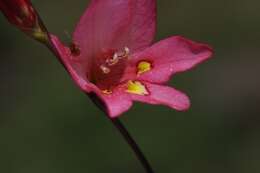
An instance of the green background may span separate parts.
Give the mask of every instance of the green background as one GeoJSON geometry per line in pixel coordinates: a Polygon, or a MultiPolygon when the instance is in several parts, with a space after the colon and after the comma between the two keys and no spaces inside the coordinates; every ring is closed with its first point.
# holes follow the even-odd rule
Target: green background
{"type": "MultiPolygon", "coordinates": [[[[191,71],[179,74],[170,81],[171,85],[185,92],[191,97],[192,107],[188,112],[181,113],[162,106],[154,106],[137,103],[122,119],[151,162],[157,173],[260,173],[260,167],[260,110],[259,106],[260,100],[260,22],[260,0],[158,0],[158,29],[156,41],[174,35],[182,35],[194,40],[208,43],[214,47],[215,51],[214,58],[191,71]]],[[[76,87],[64,69],[50,52],[43,46],[27,37],[8,23],[1,14],[0,19],[0,75],[1,79],[0,90],[0,173],[75,173],[143,173],[144,171],[130,150],[114,127],[83,93],[76,87]]],[[[72,33],[76,23],[88,3],[86,0],[63,0],[58,1],[44,0],[33,0],[35,5],[50,31],[60,36],[65,42],[69,42],[70,38],[67,33],[72,33]]]]}

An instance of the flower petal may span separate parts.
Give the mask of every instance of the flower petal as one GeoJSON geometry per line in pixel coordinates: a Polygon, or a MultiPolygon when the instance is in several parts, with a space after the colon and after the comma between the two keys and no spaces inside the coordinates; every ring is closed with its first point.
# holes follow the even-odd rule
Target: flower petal
{"type": "Polygon", "coordinates": [[[131,98],[124,90],[120,85],[114,88],[112,92],[106,95],[104,91],[103,92],[96,86],[88,81],[81,72],[79,67],[75,64],[71,58],[73,58],[73,57],[70,52],[69,48],[68,48],[62,44],[56,36],[52,35],[51,34],[51,39],[59,55],[58,57],[61,62],[64,66],[72,78],[73,80],[80,88],[82,90],[91,97],[94,102],[101,106],[100,108],[104,110],[110,118],[114,118],[117,117],[127,110],[132,106],[132,102],[131,98]]]}
{"type": "Polygon", "coordinates": [[[130,23],[129,24],[128,28],[129,30],[125,33],[124,34],[126,47],[129,47],[132,52],[139,51],[137,50],[142,50],[147,47],[151,44],[154,38],[156,30],[156,0],[132,0],[131,14],[132,18],[130,23]]]}
{"type": "Polygon", "coordinates": [[[146,95],[131,94],[131,96],[133,100],[147,103],[151,104],[162,105],[166,105],[170,107],[179,111],[183,111],[187,110],[190,106],[190,102],[188,96],[187,96],[183,93],[173,88],[166,86],[159,85],[146,82],[142,82],[150,94],[146,95]]]}
{"type": "MultiPolygon", "coordinates": [[[[52,41],[60,56],[60,60],[73,79],[80,88],[85,92],[92,97],[94,92],[94,97],[98,98],[98,100],[102,105],[102,107],[110,118],[115,118],[119,116],[123,113],[127,111],[132,105],[132,100],[134,100],[152,104],[160,104],[169,106],[177,110],[184,110],[188,109],[190,104],[187,96],[179,91],[169,87],[153,84],[146,82],[141,82],[144,86],[147,91],[142,94],[134,94],[138,92],[127,92],[125,85],[120,85],[114,88],[112,92],[107,94],[103,90],[103,92],[96,86],[88,81],[84,76],[85,75],[81,76],[80,68],[74,67],[76,65],[71,58],[73,58],[70,52],[69,48],[65,47],[58,39],[58,38],[52,35],[52,41]]],[[[136,89],[135,87],[131,88],[136,89]]]]}
{"type": "Polygon", "coordinates": [[[64,66],[72,78],[75,83],[80,87],[80,89],[86,92],[91,92],[95,86],[91,83],[90,83],[86,77],[84,70],[82,67],[82,65],[80,64],[75,63],[73,59],[74,58],[71,54],[71,52],[69,48],[63,45],[59,39],[56,36],[52,35],[51,36],[51,40],[57,51],[58,57],[60,61],[64,66]]]}
{"type": "Polygon", "coordinates": [[[143,80],[148,81],[154,83],[163,83],[169,80],[172,75],[178,72],[182,72],[188,70],[211,57],[213,51],[208,45],[194,42],[179,36],[175,36],[161,41],[155,44],[151,47],[146,49],[142,52],[136,54],[129,60],[131,61],[126,71],[126,78],[133,78],[138,73],[137,68],[139,63],[143,61],[151,63],[151,69],[137,76],[137,80],[143,80]]]}
{"type": "Polygon", "coordinates": [[[110,118],[115,118],[119,116],[123,113],[130,109],[133,103],[132,104],[131,96],[125,92],[123,88],[120,86],[115,87],[112,92],[108,94],[106,94],[98,89],[98,88],[94,91],[95,95],[95,97],[98,97],[99,103],[100,105],[100,102],[103,109],[110,118]]]}
{"type": "Polygon", "coordinates": [[[79,45],[81,51],[82,57],[90,59],[98,53],[102,52],[102,50],[113,49],[121,49],[127,47],[133,50],[139,49],[148,46],[151,42],[153,38],[155,31],[155,0],[92,0],[88,8],[82,17],[77,25],[74,33],[73,38],[75,44],[79,45]]]}

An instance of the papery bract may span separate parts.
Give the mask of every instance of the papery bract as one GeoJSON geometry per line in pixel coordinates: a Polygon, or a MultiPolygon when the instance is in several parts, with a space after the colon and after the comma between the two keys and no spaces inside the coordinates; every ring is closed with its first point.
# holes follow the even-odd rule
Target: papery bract
{"type": "Polygon", "coordinates": [[[187,110],[190,105],[189,98],[183,93],[173,88],[164,85],[170,78],[174,74],[188,70],[212,56],[212,49],[207,45],[194,42],[179,36],[170,37],[155,44],[151,45],[156,29],[156,0],[92,0],[88,8],[80,20],[73,35],[73,49],[71,49],[60,42],[56,36],[52,36],[52,41],[60,55],[60,59],[78,86],[85,92],[93,98],[98,98],[109,117],[114,118],[126,111],[132,106],[133,101],[138,101],[153,104],[159,104],[166,105],[180,111],[187,110]]]}

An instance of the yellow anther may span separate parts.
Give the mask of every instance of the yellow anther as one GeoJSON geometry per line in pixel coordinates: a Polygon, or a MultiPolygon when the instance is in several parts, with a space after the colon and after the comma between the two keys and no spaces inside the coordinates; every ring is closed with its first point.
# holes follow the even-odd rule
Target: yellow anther
{"type": "Polygon", "coordinates": [[[144,61],[142,61],[138,63],[137,68],[137,74],[139,75],[149,71],[152,69],[152,66],[150,62],[144,61]]]}
{"type": "Polygon", "coordinates": [[[102,93],[108,95],[112,94],[112,91],[107,89],[106,90],[102,90],[102,93]]]}
{"type": "Polygon", "coordinates": [[[141,95],[145,96],[143,95],[147,95],[149,94],[145,86],[145,84],[144,86],[141,82],[137,81],[130,81],[132,80],[128,81],[127,85],[127,89],[126,92],[133,94],[141,95]]]}

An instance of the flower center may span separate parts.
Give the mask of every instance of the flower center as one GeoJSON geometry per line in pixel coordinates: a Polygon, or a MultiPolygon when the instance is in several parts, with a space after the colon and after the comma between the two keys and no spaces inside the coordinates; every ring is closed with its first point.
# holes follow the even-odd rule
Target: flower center
{"type": "Polygon", "coordinates": [[[117,85],[121,78],[124,72],[125,68],[130,52],[129,48],[126,47],[121,50],[111,50],[113,49],[103,51],[102,53],[94,57],[91,68],[91,82],[92,82],[96,85],[102,90],[108,90],[112,89],[113,86],[117,85]]]}

